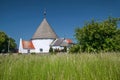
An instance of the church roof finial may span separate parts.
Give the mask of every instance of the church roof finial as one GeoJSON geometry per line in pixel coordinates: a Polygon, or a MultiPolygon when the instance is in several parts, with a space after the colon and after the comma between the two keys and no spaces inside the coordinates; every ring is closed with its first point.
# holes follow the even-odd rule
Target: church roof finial
{"type": "Polygon", "coordinates": [[[44,9],[44,18],[46,18],[46,9],[44,9]]]}
{"type": "Polygon", "coordinates": [[[44,18],[40,25],[38,27],[32,38],[33,39],[55,39],[59,37],[57,35],[49,24],[46,19],[46,10],[44,10],[44,18]]]}

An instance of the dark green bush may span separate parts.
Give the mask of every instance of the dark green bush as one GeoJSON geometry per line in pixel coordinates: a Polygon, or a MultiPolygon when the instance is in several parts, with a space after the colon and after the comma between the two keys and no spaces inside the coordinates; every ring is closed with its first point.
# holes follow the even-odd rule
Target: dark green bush
{"type": "Polygon", "coordinates": [[[52,53],[53,53],[53,49],[54,48],[50,47],[49,52],[52,53]]]}
{"type": "Polygon", "coordinates": [[[33,52],[30,54],[34,55],[37,53],[33,52]]]}
{"type": "Polygon", "coordinates": [[[74,45],[69,49],[69,53],[76,53],[80,52],[81,48],[80,50],[80,45],[74,45]]]}

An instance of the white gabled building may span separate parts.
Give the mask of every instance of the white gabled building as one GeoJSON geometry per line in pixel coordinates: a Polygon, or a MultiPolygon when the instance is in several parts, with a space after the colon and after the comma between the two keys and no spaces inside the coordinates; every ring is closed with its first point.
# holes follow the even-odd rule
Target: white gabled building
{"type": "MultiPolygon", "coordinates": [[[[52,47],[53,45],[54,50],[55,48],[59,48],[64,47],[60,45],[61,44],[63,43],[59,42],[59,41],[61,41],[61,39],[59,40],[58,37],[52,28],[48,23],[45,17],[44,18],[43,20],[37,29],[33,36],[31,40],[27,41],[20,39],[19,49],[19,53],[33,53],[31,52],[40,53],[48,53],[51,45],[52,47]],[[59,45],[57,44],[59,43],[59,45]]],[[[44,13],[44,17],[46,15],[46,13],[44,13]]],[[[65,42],[63,39],[62,40],[64,42],[65,42]]]]}

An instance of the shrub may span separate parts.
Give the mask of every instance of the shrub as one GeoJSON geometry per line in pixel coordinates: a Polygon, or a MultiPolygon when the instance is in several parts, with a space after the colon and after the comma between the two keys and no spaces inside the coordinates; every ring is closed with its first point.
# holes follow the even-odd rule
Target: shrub
{"type": "Polygon", "coordinates": [[[18,53],[18,55],[22,55],[22,53],[18,53]]]}
{"type": "Polygon", "coordinates": [[[30,54],[34,55],[37,53],[33,52],[30,54]]]}
{"type": "Polygon", "coordinates": [[[52,53],[53,53],[53,49],[54,48],[50,47],[49,52],[52,53]]]}
{"type": "Polygon", "coordinates": [[[64,52],[67,52],[67,47],[65,45],[64,50],[64,52]]]}
{"type": "Polygon", "coordinates": [[[69,49],[69,53],[76,53],[81,52],[80,49],[81,51],[80,46],[81,45],[74,45],[69,49]]]}

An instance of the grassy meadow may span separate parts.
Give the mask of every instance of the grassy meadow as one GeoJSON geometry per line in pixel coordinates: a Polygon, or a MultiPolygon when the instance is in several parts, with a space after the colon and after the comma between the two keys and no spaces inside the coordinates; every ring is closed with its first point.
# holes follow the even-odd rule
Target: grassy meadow
{"type": "Polygon", "coordinates": [[[29,55],[31,54],[25,55],[0,55],[0,80],[120,80],[120,53],[111,53],[95,54],[91,54],[83,53],[81,54],[66,54],[48,55],[29,55]]]}

